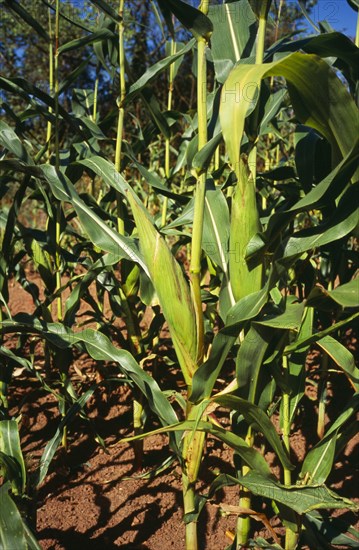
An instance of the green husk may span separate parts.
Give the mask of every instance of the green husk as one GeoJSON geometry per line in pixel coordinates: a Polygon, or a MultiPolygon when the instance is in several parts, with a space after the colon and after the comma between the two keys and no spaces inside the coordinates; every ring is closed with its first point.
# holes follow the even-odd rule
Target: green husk
{"type": "Polygon", "coordinates": [[[180,266],[173,256],[166,242],[154,226],[146,210],[131,193],[127,191],[127,197],[132,208],[140,242],[140,246],[162,309],[170,331],[177,357],[187,384],[191,386],[191,380],[196,367],[197,343],[195,313],[189,287],[180,266]]]}
{"type": "Polygon", "coordinates": [[[232,202],[231,222],[230,229],[229,260],[229,267],[230,277],[234,298],[237,301],[251,293],[260,290],[262,282],[262,265],[257,265],[253,266],[245,260],[247,250],[247,246],[253,236],[260,231],[260,224],[256,201],[256,193],[253,178],[244,159],[240,157],[238,169],[236,170],[237,178],[237,182],[232,202]]]}

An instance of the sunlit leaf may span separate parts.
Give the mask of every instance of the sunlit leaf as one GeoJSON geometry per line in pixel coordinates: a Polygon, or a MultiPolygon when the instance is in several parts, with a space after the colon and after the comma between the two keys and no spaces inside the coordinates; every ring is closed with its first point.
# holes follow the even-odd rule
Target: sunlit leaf
{"type": "Polygon", "coordinates": [[[251,472],[245,476],[239,475],[238,479],[224,474],[218,476],[212,485],[212,490],[221,485],[230,485],[240,484],[250,490],[253,494],[261,496],[285,505],[289,507],[299,514],[304,514],[314,510],[323,509],[346,509],[357,510],[358,508],[356,504],[350,500],[342,497],[331,491],[325,485],[307,486],[286,486],[271,478],[265,478],[257,473],[251,472]]]}
{"type": "Polygon", "coordinates": [[[186,28],[191,31],[196,38],[204,37],[208,40],[213,30],[213,26],[211,20],[199,10],[181,0],[157,0],[160,6],[166,11],[169,9],[186,28]]]}

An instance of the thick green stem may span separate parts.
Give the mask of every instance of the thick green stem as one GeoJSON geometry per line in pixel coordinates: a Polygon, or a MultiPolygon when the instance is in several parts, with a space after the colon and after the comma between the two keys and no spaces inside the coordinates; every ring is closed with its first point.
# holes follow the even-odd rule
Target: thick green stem
{"type": "Polygon", "coordinates": [[[270,2],[270,0],[264,0],[261,4],[259,16],[259,22],[257,38],[256,51],[256,64],[260,64],[263,63],[265,44],[265,40],[267,20],[267,13],[270,2]]]}
{"type": "Polygon", "coordinates": [[[220,147],[218,146],[215,151],[214,160],[214,169],[216,172],[219,168],[220,164],[220,147]]]}
{"type": "Polygon", "coordinates": [[[54,87],[55,97],[54,95],[55,103],[55,165],[57,170],[59,170],[59,105],[59,42],[59,25],[60,21],[59,8],[59,0],[56,0],[55,15],[55,43],[54,66],[54,87]]]}
{"type": "MultiPolygon", "coordinates": [[[[119,62],[120,76],[119,80],[120,84],[120,92],[118,100],[118,120],[116,141],[115,162],[115,168],[117,172],[121,172],[121,157],[124,120],[124,110],[123,103],[125,99],[126,92],[125,75],[125,63],[124,40],[124,22],[123,18],[124,0],[120,0],[118,13],[119,15],[119,62]]],[[[116,192],[117,208],[117,218],[118,232],[123,235],[124,233],[124,217],[122,197],[120,193],[116,192]]]]}
{"type": "MultiPolygon", "coordinates": [[[[59,292],[61,285],[61,256],[59,251],[61,236],[61,204],[60,202],[56,204],[56,227],[55,229],[56,233],[55,237],[56,243],[56,251],[55,255],[56,269],[56,291],[59,292]]],[[[62,307],[62,297],[61,292],[57,298],[57,318],[58,322],[62,322],[63,318],[62,307]]]]}
{"type": "MultiPolygon", "coordinates": [[[[248,210],[240,216],[245,215],[248,222],[247,228],[254,234],[256,228],[258,229],[260,225],[255,198],[257,151],[256,141],[258,136],[254,136],[248,159],[248,165],[251,173],[251,177],[242,176],[245,168],[242,164],[241,171],[237,166],[237,174],[238,180],[236,193],[240,195],[240,209],[244,208],[248,210]],[[254,188],[252,191],[252,200],[245,201],[244,198],[250,199],[249,187],[251,184],[254,188]]],[[[256,57],[255,64],[262,64],[264,56],[267,16],[270,0],[262,1],[259,16],[259,23],[257,36],[256,57]]],[[[247,544],[250,531],[250,516],[243,516],[238,518],[237,525],[237,544],[244,546],[247,544]]],[[[254,270],[247,272],[248,281],[251,281],[253,289],[257,288],[257,284],[261,287],[262,275],[262,266],[258,265],[254,270]]],[[[240,508],[251,508],[251,497],[249,491],[242,487],[242,494],[240,500],[240,508]]],[[[243,288],[243,282],[247,288],[247,282],[243,280],[237,289],[237,300],[241,297],[243,293],[247,294],[246,288],[243,288]]],[[[246,441],[251,447],[253,444],[253,436],[251,427],[249,427],[247,432],[246,441]]],[[[256,383],[251,385],[251,393],[248,400],[253,403],[255,402],[256,383]]],[[[242,468],[242,476],[246,475],[251,469],[245,465],[242,468]]],[[[236,201],[233,202],[233,207],[238,201],[238,196],[236,201]]],[[[258,117],[258,110],[256,110],[255,117],[258,117]]],[[[233,218],[238,218],[238,216],[233,216],[233,218]]]]}
{"type": "MultiPolygon", "coordinates": [[[[54,89],[55,111],[55,167],[58,172],[60,169],[60,154],[59,131],[59,47],[60,25],[60,4],[59,0],[56,0],[55,9],[55,39],[54,62],[54,89]]],[[[60,291],[61,287],[61,258],[60,251],[61,229],[61,202],[57,200],[56,205],[55,236],[55,245],[56,249],[55,254],[56,284],[56,291],[58,294],[56,301],[57,317],[58,322],[63,321],[62,304],[62,296],[60,291]]],[[[62,445],[66,450],[68,445],[67,436],[67,426],[65,426],[63,431],[62,440],[62,445]]],[[[65,416],[66,412],[65,401],[61,411],[63,416],[65,416]]]]}
{"type": "MultiPolygon", "coordinates": [[[[125,30],[124,19],[124,0],[119,0],[119,7],[118,11],[119,19],[119,78],[120,90],[118,101],[118,119],[115,156],[115,168],[117,172],[121,172],[121,159],[125,112],[124,107],[124,102],[126,95],[125,66],[125,58],[124,35],[125,30]]],[[[121,304],[124,310],[126,321],[126,325],[130,342],[130,347],[132,354],[136,357],[142,353],[142,348],[140,338],[135,325],[134,316],[126,296],[121,287],[120,292],[121,304]]],[[[135,435],[141,434],[143,429],[142,420],[143,406],[141,400],[134,399],[133,406],[133,419],[135,435]]],[[[121,235],[125,235],[124,215],[122,195],[118,192],[116,193],[117,209],[117,227],[118,231],[121,235]]],[[[135,468],[139,469],[142,463],[143,441],[138,441],[135,446],[135,468]]]]}
{"type": "MultiPolygon", "coordinates": [[[[131,354],[136,358],[141,356],[143,352],[141,337],[138,326],[136,323],[136,312],[133,312],[128,299],[124,292],[122,287],[120,286],[119,292],[122,306],[124,313],[125,321],[128,335],[131,354]]],[[[143,412],[143,404],[142,397],[137,398],[139,399],[133,398],[133,416],[134,434],[137,435],[143,433],[143,424],[142,420],[143,412]]],[[[142,466],[143,454],[143,440],[141,439],[134,443],[135,461],[134,466],[135,470],[140,470],[142,466]]]]}
{"type": "MultiPolygon", "coordinates": [[[[167,107],[168,111],[172,109],[173,86],[174,76],[174,63],[171,63],[169,70],[168,93],[167,103],[167,107]]],[[[167,183],[170,176],[170,138],[166,138],[165,143],[165,176],[167,183]]],[[[168,202],[168,197],[164,197],[162,209],[161,226],[164,227],[166,223],[167,212],[168,202]]],[[[176,47],[173,38],[171,41],[171,48],[170,53],[172,56],[175,52],[176,47]]]]}
{"type": "MultiPolygon", "coordinates": [[[[183,452],[182,450],[183,464],[182,482],[183,490],[184,514],[192,513],[196,511],[195,499],[196,489],[196,484],[203,453],[205,442],[205,432],[186,432],[183,439],[183,452]]],[[[197,537],[197,521],[192,521],[186,524],[186,550],[197,550],[198,546],[197,537]]],[[[188,407],[186,415],[186,420],[196,420],[199,413],[199,407],[192,405],[188,402],[188,407]]]]}
{"type": "MultiPolygon", "coordinates": [[[[54,73],[53,75],[54,70],[53,49],[53,37],[51,15],[51,11],[49,7],[48,12],[48,21],[49,39],[50,37],[49,44],[49,91],[51,98],[54,93],[54,73]]],[[[50,157],[50,153],[49,148],[52,132],[52,123],[50,119],[47,122],[46,145],[48,149],[47,154],[48,158],[50,157]]],[[[52,109],[50,106],[48,110],[50,115],[52,114],[52,109]]]]}
{"type": "MultiPolygon", "coordinates": [[[[54,63],[53,40],[52,17],[52,13],[50,8],[48,8],[48,32],[50,40],[49,41],[49,54],[48,52],[49,60],[49,93],[52,98],[54,95],[54,63]]],[[[52,133],[52,123],[50,119],[47,122],[46,143],[45,147],[47,148],[47,159],[50,163],[51,151],[50,145],[52,133]]],[[[50,116],[53,112],[52,107],[47,108],[50,116]]],[[[52,304],[49,303],[48,308],[51,313],[52,304]]],[[[48,354],[48,350],[46,350],[47,343],[45,343],[45,355],[48,354]]]]}
{"type": "MultiPolygon", "coordinates": [[[[193,512],[195,509],[195,489],[194,484],[190,483],[187,476],[183,472],[182,477],[183,493],[184,509],[184,513],[187,514],[193,512]]],[[[198,550],[197,521],[192,521],[185,524],[185,544],[186,550],[198,550]]]]}
{"type": "MultiPolygon", "coordinates": [[[[289,455],[290,455],[290,426],[291,422],[290,417],[290,393],[284,392],[282,397],[283,403],[282,407],[283,423],[282,421],[283,441],[284,445],[289,455]]],[[[286,527],[285,538],[285,550],[294,550],[297,544],[298,534],[288,527],[286,527]]],[[[289,387],[289,379],[290,375],[288,357],[283,355],[283,367],[285,383],[285,387],[289,387]]],[[[284,468],[284,485],[289,486],[292,484],[291,470],[284,468]]]]}
{"type": "MultiPolygon", "coordinates": [[[[246,516],[240,516],[237,521],[237,543],[240,545],[246,545],[249,537],[251,523],[250,518],[247,514],[246,516]]],[[[250,492],[246,488],[242,486],[241,489],[241,495],[239,503],[240,508],[244,508],[251,509],[251,499],[250,492]]],[[[248,445],[253,446],[253,436],[251,427],[249,427],[247,432],[246,441],[248,445]]],[[[245,476],[251,469],[246,465],[242,465],[242,475],[245,476]]]]}
{"type": "MultiPolygon", "coordinates": [[[[195,198],[191,253],[190,270],[193,296],[196,314],[198,351],[197,356],[198,364],[202,363],[204,352],[204,327],[200,284],[201,280],[201,266],[202,240],[204,213],[206,177],[206,171],[198,175],[197,180],[195,198]]],[[[198,126],[198,148],[199,152],[207,142],[207,77],[205,51],[207,44],[204,38],[199,38],[197,42],[197,54],[198,60],[197,73],[197,104],[198,126]]]]}
{"type": "MultiPolygon", "coordinates": [[[[192,291],[196,317],[197,335],[197,364],[199,365],[203,362],[204,352],[204,325],[200,284],[201,282],[201,265],[202,243],[205,197],[206,175],[206,171],[198,175],[195,195],[194,214],[191,247],[190,268],[192,291]]],[[[205,52],[208,43],[204,37],[197,38],[197,106],[198,128],[198,152],[207,144],[207,68],[205,52]]],[[[204,14],[208,14],[209,0],[202,0],[199,8],[204,14]]]]}
{"type": "Polygon", "coordinates": [[[318,415],[317,430],[317,434],[320,440],[324,437],[325,425],[326,400],[327,398],[327,386],[328,364],[328,356],[325,352],[321,361],[321,371],[320,375],[321,379],[319,385],[318,391],[319,395],[318,415]]]}
{"type": "Polygon", "coordinates": [[[357,22],[356,29],[355,44],[358,48],[359,46],[359,9],[357,12],[357,22]]]}
{"type": "MultiPolygon", "coordinates": [[[[57,172],[60,168],[59,132],[59,29],[60,21],[59,4],[59,0],[56,0],[55,15],[55,44],[54,67],[54,81],[55,103],[55,165],[57,172]]],[[[56,291],[58,292],[61,287],[61,258],[59,250],[60,250],[61,226],[61,202],[57,202],[56,205],[55,240],[56,246],[55,258],[56,278],[56,291]]],[[[62,310],[62,298],[60,293],[57,299],[57,318],[60,323],[63,319],[62,310]]]]}
{"type": "Polygon", "coordinates": [[[140,336],[134,319],[134,315],[132,311],[128,300],[122,288],[120,286],[119,295],[120,293],[121,304],[123,308],[129,339],[131,352],[135,357],[141,355],[143,350],[141,345],[140,336]]]}
{"type": "Polygon", "coordinates": [[[95,81],[94,91],[94,95],[93,110],[92,117],[93,121],[95,122],[97,117],[97,112],[98,96],[98,92],[99,78],[97,74],[95,81]]]}
{"type": "MultiPolygon", "coordinates": [[[[325,421],[326,405],[328,385],[327,376],[328,378],[328,373],[329,357],[325,352],[321,359],[320,370],[320,379],[318,387],[318,393],[319,399],[318,410],[317,433],[320,440],[324,437],[325,427],[325,421]]],[[[328,291],[332,290],[334,285],[332,280],[329,280],[328,287],[328,291]]]]}

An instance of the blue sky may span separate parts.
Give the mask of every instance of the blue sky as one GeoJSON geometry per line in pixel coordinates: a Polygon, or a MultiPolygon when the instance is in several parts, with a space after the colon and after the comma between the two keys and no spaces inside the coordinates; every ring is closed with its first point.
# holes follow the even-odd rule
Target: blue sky
{"type": "Polygon", "coordinates": [[[320,21],[325,20],[336,30],[340,31],[352,38],[355,38],[357,14],[348,4],[347,0],[318,0],[318,2],[311,12],[311,17],[316,24],[320,21]]]}

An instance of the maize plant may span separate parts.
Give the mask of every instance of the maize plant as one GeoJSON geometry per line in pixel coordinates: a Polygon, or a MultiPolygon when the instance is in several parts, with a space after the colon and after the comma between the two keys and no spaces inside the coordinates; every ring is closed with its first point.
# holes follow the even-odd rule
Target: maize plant
{"type": "MultiPolygon", "coordinates": [[[[197,526],[202,509],[226,486],[238,487],[238,497],[229,509],[238,519],[229,548],[354,548],[354,526],[339,523],[324,511],[359,509],[354,501],[332,490],[328,481],[338,459],[355,436],[359,373],[354,355],[345,345],[345,335],[354,330],[359,313],[358,244],[359,212],[357,202],[359,181],[358,32],[355,41],[324,23],[305,34],[292,33],[278,38],[283,2],[240,0],[226,2],[159,0],[138,10],[154,30],[159,56],[137,75],[136,46],[143,42],[143,18],[139,32],[130,1],[85,1],[83,20],[67,1],[37,2],[39,10],[46,8],[46,22],[37,19],[29,3],[5,0],[7,19],[21,22],[36,38],[49,59],[46,91],[24,75],[19,62],[18,73],[0,75],[4,119],[0,123],[2,206],[1,214],[0,293],[1,302],[0,441],[1,488],[0,538],[3,549],[39,548],[35,524],[23,503],[30,499],[36,509],[36,491],[44,482],[56,453],[68,451],[71,426],[78,416],[91,422],[85,404],[108,383],[125,384],[133,393],[133,432],[116,445],[135,442],[135,471],[143,467],[142,440],[167,433],[171,455],[154,470],[181,468],[185,549],[196,550],[200,545],[197,526]],[[11,395],[17,366],[57,401],[61,419],[53,437],[43,442],[42,455],[32,476],[27,475],[17,426],[20,419],[11,395]],[[307,387],[317,385],[316,439],[300,461],[292,451],[292,440],[307,387]],[[226,471],[217,471],[205,492],[198,489],[206,463],[206,441],[210,436],[231,449],[233,459],[226,471]],[[86,388],[77,384],[71,367],[78,353],[87,354],[100,374],[110,364],[121,377],[100,379],[86,388]],[[33,297],[34,311],[14,314],[8,306],[10,282],[15,278],[33,297]],[[325,413],[330,379],[345,378],[346,389],[339,414],[328,421],[325,413]],[[168,334],[165,378],[178,380],[170,392],[155,368],[164,334],[168,334]],[[39,275],[40,288],[30,284],[24,267],[28,262],[39,275]],[[39,207],[46,222],[26,221],[26,211],[39,207]],[[321,353],[315,377],[307,361],[314,349],[321,353]],[[252,517],[265,523],[267,538],[256,535],[252,517]],[[34,348],[42,345],[43,365],[36,365],[34,348]],[[278,534],[268,521],[274,514],[282,528],[278,534]],[[82,323],[80,309],[86,304],[90,319],[82,323]],[[266,458],[267,450],[275,454],[276,469],[266,458]],[[75,66],[69,71],[69,59],[80,54],[75,66]],[[189,70],[193,87],[184,78],[189,70]],[[144,327],[145,312],[152,320],[144,327]],[[154,358],[151,369],[142,366],[154,358]],[[113,325],[123,322],[117,334],[113,325]]],[[[296,6],[311,21],[302,1],[296,6]]],[[[358,16],[357,1],[348,1],[358,16]]]]}

